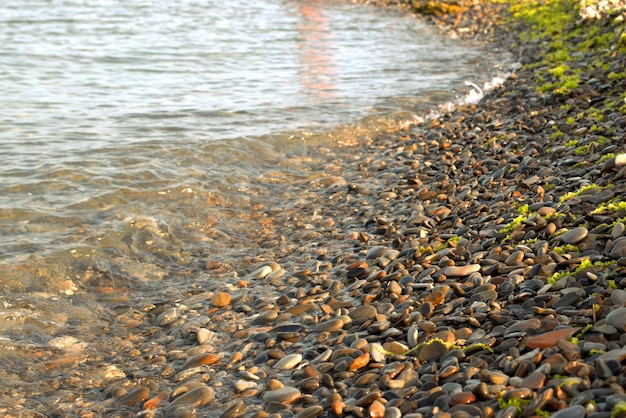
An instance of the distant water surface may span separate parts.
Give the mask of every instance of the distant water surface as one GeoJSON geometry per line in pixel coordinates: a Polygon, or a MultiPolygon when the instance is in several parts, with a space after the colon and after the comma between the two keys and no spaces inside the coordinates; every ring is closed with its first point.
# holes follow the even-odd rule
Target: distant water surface
{"type": "Polygon", "coordinates": [[[415,120],[424,111],[467,91],[465,79],[481,84],[495,74],[494,57],[482,48],[444,37],[414,17],[343,1],[310,1],[262,0],[249,2],[206,0],[22,0],[0,4],[0,267],[1,332],[6,346],[35,343],[50,329],[78,317],[84,325],[97,320],[98,304],[80,311],[80,301],[105,282],[140,292],[146,283],[186,279],[183,272],[196,255],[210,253],[214,259],[233,260],[256,252],[254,206],[270,207],[286,198],[284,186],[304,176],[322,147],[340,152],[345,147],[415,120]],[[64,318],[45,321],[53,313],[64,318]],[[49,306],[41,300],[58,300],[49,306]]]}

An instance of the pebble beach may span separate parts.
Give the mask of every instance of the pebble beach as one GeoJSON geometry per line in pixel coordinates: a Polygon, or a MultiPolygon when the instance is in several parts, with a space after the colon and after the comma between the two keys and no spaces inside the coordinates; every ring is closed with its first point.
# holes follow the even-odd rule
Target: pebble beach
{"type": "Polygon", "coordinates": [[[502,84],[484,92],[482,100],[433,110],[420,123],[346,146],[340,151],[321,148],[307,180],[291,184],[281,207],[255,206],[250,217],[259,226],[258,239],[242,265],[204,255],[182,284],[163,286],[152,300],[135,300],[131,309],[106,312],[109,354],[94,356],[79,338],[61,337],[48,341],[48,347],[3,360],[7,376],[0,411],[1,416],[38,417],[311,417],[432,418],[495,417],[626,418],[626,5],[625,1],[518,3],[375,3],[370,7],[400,7],[420,14],[450,36],[488,44],[511,53],[519,64],[502,84]],[[132,330],[131,337],[120,338],[115,329],[132,330]]]}

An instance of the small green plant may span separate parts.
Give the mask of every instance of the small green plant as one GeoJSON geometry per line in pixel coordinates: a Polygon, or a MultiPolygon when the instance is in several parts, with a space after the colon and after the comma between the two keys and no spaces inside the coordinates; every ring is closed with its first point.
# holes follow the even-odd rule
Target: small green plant
{"type": "Polygon", "coordinates": [[[593,263],[587,259],[581,262],[578,267],[574,269],[575,270],[554,273],[552,276],[547,279],[547,283],[554,284],[564,277],[567,276],[575,276],[579,272],[586,269],[594,267],[603,268],[607,268],[611,266],[616,264],[616,261],[612,261],[604,262],[598,261],[593,263]]]}
{"type": "Polygon", "coordinates": [[[532,401],[529,399],[521,399],[515,398],[505,399],[502,395],[498,399],[498,406],[500,410],[504,410],[510,407],[514,407],[518,410],[518,415],[521,416],[523,407],[532,401]]]}
{"type": "Polygon", "coordinates": [[[626,416],[626,401],[619,401],[614,407],[611,413],[611,418],[621,418],[625,416],[626,416]]]}
{"type": "Polygon", "coordinates": [[[580,140],[574,139],[567,141],[565,145],[569,147],[574,147],[578,145],[579,141],[580,140]]]}
{"type": "Polygon", "coordinates": [[[560,198],[560,203],[563,203],[586,192],[590,190],[599,189],[600,189],[604,188],[594,183],[586,186],[583,186],[576,191],[567,193],[560,198]]]}
{"type": "Polygon", "coordinates": [[[530,212],[528,204],[523,204],[525,205],[521,205],[518,209],[517,207],[517,213],[521,215],[528,215],[529,211],[530,212]]]}
{"type": "Polygon", "coordinates": [[[564,133],[557,128],[559,127],[553,126],[553,132],[550,136],[551,141],[552,140],[556,140],[564,136],[564,133]]]}
{"type": "Polygon", "coordinates": [[[584,145],[576,148],[575,153],[575,155],[585,155],[589,153],[590,149],[590,145],[584,145]]]}
{"type": "Polygon", "coordinates": [[[595,210],[590,213],[593,214],[600,214],[606,212],[617,212],[622,210],[626,210],[626,201],[618,201],[614,202],[609,202],[601,203],[595,210]]]}
{"type": "Polygon", "coordinates": [[[579,252],[579,251],[578,247],[570,244],[567,244],[563,246],[557,246],[553,247],[553,251],[558,254],[563,254],[571,252],[579,252]]]}

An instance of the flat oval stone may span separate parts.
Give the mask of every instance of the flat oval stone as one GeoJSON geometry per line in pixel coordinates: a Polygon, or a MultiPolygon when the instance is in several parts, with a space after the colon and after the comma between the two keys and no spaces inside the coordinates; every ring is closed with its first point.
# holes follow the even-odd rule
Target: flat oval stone
{"type": "Polygon", "coordinates": [[[227,293],[223,292],[218,292],[211,298],[211,302],[214,307],[223,307],[228,305],[231,303],[232,299],[231,295],[227,293]]]}
{"type": "Polygon", "coordinates": [[[377,311],[375,307],[371,305],[363,305],[351,310],[347,315],[354,320],[359,319],[370,319],[376,317],[377,311]]]}
{"type": "Polygon", "coordinates": [[[376,259],[374,258],[382,257],[387,251],[387,247],[382,245],[378,245],[373,247],[367,252],[366,259],[370,260],[371,259],[376,259]]]}
{"type": "Polygon", "coordinates": [[[272,402],[285,403],[291,403],[301,398],[302,396],[301,392],[297,388],[291,387],[284,387],[272,391],[266,392],[263,396],[263,400],[268,403],[272,402]]]}
{"type": "Polygon", "coordinates": [[[613,242],[613,246],[611,250],[611,256],[617,259],[617,258],[624,257],[626,254],[626,237],[619,237],[613,242]]]}
{"type": "Polygon", "coordinates": [[[433,360],[439,360],[443,355],[447,354],[449,350],[447,345],[440,341],[435,340],[428,344],[427,344],[420,348],[417,357],[423,362],[427,362],[433,360]]]}
{"type": "Polygon", "coordinates": [[[611,294],[611,301],[614,305],[619,306],[623,306],[626,301],[626,291],[625,291],[621,289],[615,289],[611,294]]]}
{"type": "Polygon", "coordinates": [[[209,365],[217,363],[219,361],[219,357],[217,355],[209,353],[202,353],[191,357],[186,360],[182,367],[182,371],[190,368],[197,367],[203,365],[209,365]]]}
{"type": "Polygon", "coordinates": [[[247,275],[244,277],[247,279],[259,279],[264,278],[270,274],[271,272],[272,274],[272,269],[270,265],[266,265],[258,268],[247,275]]]}
{"type": "Polygon", "coordinates": [[[451,266],[445,267],[442,271],[445,276],[454,277],[460,277],[467,276],[480,270],[480,264],[469,264],[464,266],[451,266]]]}
{"type": "Polygon", "coordinates": [[[337,318],[335,319],[328,320],[318,324],[316,328],[318,332],[335,332],[342,329],[344,325],[344,321],[340,319],[337,318]]]}
{"type": "Polygon", "coordinates": [[[197,407],[205,405],[210,402],[214,399],[214,392],[212,388],[206,386],[202,386],[191,390],[175,399],[167,406],[166,410],[172,409],[177,406],[188,405],[197,407]]]}
{"type": "Polygon", "coordinates": [[[474,403],[476,400],[476,398],[474,394],[470,392],[459,392],[451,395],[449,402],[448,402],[450,406],[454,406],[454,405],[474,403]]]}
{"type": "Polygon", "coordinates": [[[526,346],[531,349],[538,348],[542,349],[543,348],[553,347],[556,346],[558,340],[563,339],[567,339],[571,337],[574,333],[578,332],[582,328],[578,327],[571,328],[565,328],[549,332],[534,336],[528,339],[526,346]]]}
{"type": "Polygon", "coordinates": [[[369,352],[365,352],[360,356],[356,358],[349,364],[348,371],[355,371],[360,369],[364,367],[368,364],[370,360],[370,356],[369,352]]]}
{"type": "Polygon", "coordinates": [[[538,330],[541,325],[541,321],[536,318],[530,318],[532,319],[524,320],[520,321],[512,325],[507,328],[504,334],[505,335],[516,332],[520,332],[530,330],[538,330]]]}
{"type": "Polygon", "coordinates": [[[145,401],[149,397],[150,393],[150,389],[146,387],[142,387],[134,390],[117,400],[117,402],[123,405],[132,406],[139,402],[145,401]]]}
{"type": "Polygon", "coordinates": [[[626,323],[626,308],[620,308],[610,312],[606,317],[606,321],[608,324],[613,326],[620,331],[624,331],[626,323]]]}
{"type": "Polygon", "coordinates": [[[287,370],[292,369],[296,366],[302,361],[303,357],[301,354],[296,353],[292,353],[285,356],[275,363],[273,367],[278,369],[287,370]]]}
{"type": "Polygon", "coordinates": [[[294,418],[314,418],[319,416],[324,412],[324,408],[323,407],[319,405],[314,405],[316,406],[311,406],[302,410],[295,415],[294,418]]]}
{"type": "Polygon", "coordinates": [[[584,418],[586,415],[586,411],[584,406],[580,405],[574,405],[558,411],[553,414],[551,414],[551,418],[584,418]]]}
{"type": "Polygon", "coordinates": [[[566,232],[560,236],[561,241],[566,244],[576,244],[582,241],[586,238],[588,234],[588,230],[583,227],[576,227],[566,232]]]}

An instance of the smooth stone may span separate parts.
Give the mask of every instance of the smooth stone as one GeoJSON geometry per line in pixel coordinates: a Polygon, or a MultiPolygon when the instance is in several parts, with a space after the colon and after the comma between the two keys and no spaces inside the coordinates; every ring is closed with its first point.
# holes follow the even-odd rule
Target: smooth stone
{"type": "Polygon", "coordinates": [[[534,318],[530,318],[532,319],[524,320],[520,321],[512,325],[507,328],[504,334],[505,335],[512,333],[520,332],[524,332],[528,330],[538,330],[541,325],[541,320],[534,318]]]}
{"type": "Polygon", "coordinates": [[[368,364],[370,360],[370,356],[369,352],[366,352],[360,356],[356,358],[349,364],[348,371],[355,371],[360,369],[364,367],[368,364]]]}
{"type": "Polygon", "coordinates": [[[242,379],[241,379],[236,382],[234,386],[238,393],[239,392],[244,392],[245,390],[252,389],[256,388],[259,385],[255,382],[242,379]]]}
{"type": "Polygon", "coordinates": [[[223,292],[218,292],[220,293],[216,293],[211,299],[211,302],[214,307],[223,307],[228,305],[231,303],[232,299],[231,295],[227,293],[223,292]]]}
{"type": "Polygon", "coordinates": [[[611,235],[614,240],[622,235],[623,235],[624,231],[625,231],[626,227],[623,222],[617,222],[614,226],[611,232],[611,235]]]}
{"type": "Polygon", "coordinates": [[[474,394],[470,392],[459,392],[451,395],[449,402],[448,402],[450,406],[454,406],[454,405],[474,403],[476,400],[476,398],[474,394]]]}
{"type": "Polygon", "coordinates": [[[380,401],[376,400],[371,403],[371,404],[368,409],[368,416],[371,418],[384,418],[385,412],[385,407],[380,401]]]}
{"type": "Polygon", "coordinates": [[[598,358],[608,363],[608,362],[612,361],[616,361],[619,363],[626,359],[626,349],[622,348],[623,349],[616,349],[612,350],[600,355],[598,358]]]}
{"type": "Polygon", "coordinates": [[[378,245],[373,247],[367,252],[366,259],[370,260],[384,256],[388,249],[386,246],[378,245]]]}
{"type": "Polygon", "coordinates": [[[570,328],[565,328],[549,332],[534,336],[528,339],[526,346],[531,349],[538,348],[544,348],[553,347],[557,345],[557,341],[561,339],[569,339],[574,333],[578,332],[582,328],[578,327],[574,327],[570,328]]]}
{"type": "Polygon", "coordinates": [[[220,418],[237,418],[241,416],[246,412],[247,408],[243,400],[238,399],[220,415],[220,418]]]}
{"type": "Polygon", "coordinates": [[[302,396],[301,392],[297,388],[289,387],[284,387],[271,391],[267,392],[263,394],[263,400],[267,403],[273,402],[284,403],[291,403],[301,398],[302,396]]]}
{"type": "Polygon", "coordinates": [[[538,370],[536,370],[524,378],[520,384],[520,388],[526,388],[534,390],[537,390],[543,387],[546,380],[546,375],[538,370]]]}
{"type": "Polygon", "coordinates": [[[394,406],[387,406],[385,410],[384,418],[401,418],[402,416],[402,411],[398,408],[394,406]]]}
{"type": "Polygon", "coordinates": [[[260,279],[264,278],[270,274],[272,273],[272,267],[268,265],[266,265],[258,268],[250,273],[243,278],[246,279],[260,279]]]}
{"type": "Polygon", "coordinates": [[[441,357],[449,352],[448,346],[440,341],[436,340],[430,343],[425,345],[419,349],[417,356],[422,362],[427,362],[433,360],[439,360],[441,357]]]}
{"type": "Polygon", "coordinates": [[[469,264],[464,266],[450,266],[443,268],[442,272],[445,276],[454,277],[462,277],[467,276],[473,273],[480,271],[480,264],[469,264]]]}
{"type": "Polygon", "coordinates": [[[626,308],[620,308],[610,312],[606,317],[606,322],[610,325],[623,332],[625,330],[626,320],[626,308]]]}
{"type": "Polygon", "coordinates": [[[361,319],[373,319],[377,316],[377,311],[375,307],[371,305],[363,305],[358,307],[351,310],[348,315],[352,320],[361,319]]]}
{"type": "Polygon", "coordinates": [[[181,395],[173,400],[166,408],[166,410],[172,409],[178,406],[187,405],[191,406],[198,407],[205,405],[213,400],[215,396],[212,388],[206,386],[202,386],[193,389],[188,392],[181,395]]]}
{"type": "Polygon", "coordinates": [[[169,308],[156,317],[156,324],[159,326],[163,326],[168,325],[172,323],[177,320],[180,316],[178,309],[174,308],[169,308]]]}
{"type": "Polygon", "coordinates": [[[626,301],[626,291],[625,291],[621,289],[615,289],[611,294],[611,302],[616,306],[623,306],[626,301]]]}
{"type": "Polygon", "coordinates": [[[613,245],[611,251],[611,256],[616,259],[623,257],[626,255],[626,237],[621,237],[617,238],[613,243],[613,245]]]}
{"type": "Polygon", "coordinates": [[[414,326],[410,326],[407,332],[407,342],[409,347],[411,348],[415,347],[418,343],[419,333],[419,329],[414,326]]]}
{"type": "Polygon", "coordinates": [[[324,414],[324,409],[323,407],[319,405],[314,405],[316,406],[311,406],[302,410],[295,415],[294,418],[314,418],[320,416],[323,412],[324,414]]]}
{"type": "Polygon", "coordinates": [[[588,230],[583,227],[576,227],[566,232],[560,236],[561,241],[566,244],[576,244],[582,241],[586,238],[588,234],[588,230]]]}
{"type": "Polygon", "coordinates": [[[181,369],[182,371],[187,369],[204,365],[209,365],[217,363],[219,361],[219,357],[217,355],[209,353],[202,353],[191,357],[186,360],[181,369]]]}
{"type": "Polygon", "coordinates": [[[285,356],[275,363],[273,367],[278,369],[285,370],[293,369],[295,367],[302,361],[303,357],[300,353],[294,353],[293,354],[289,354],[285,356]]]}
{"type": "Polygon", "coordinates": [[[577,290],[569,292],[560,297],[552,306],[553,309],[557,309],[561,307],[568,306],[575,306],[575,302],[585,295],[585,291],[582,289],[577,289],[577,290]]]}
{"type": "Polygon", "coordinates": [[[134,390],[122,397],[118,399],[117,403],[128,406],[132,406],[139,402],[145,401],[149,397],[150,393],[150,389],[146,387],[142,387],[134,390]]]}
{"type": "Polygon", "coordinates": [[[342,329],[344,325],[344,321],[340,319],[336,318],[337,319],[333,319],[322,322],[317,325],[316,330],[321,333],[322,332],[334,332],[338,331],[342,329]]]}
{"type": "Polygon", "coordinates": [[[558,411],[552,414],[551,413],[551,418],[584,418],[586,415],[586,411],[584,406],[580,405],[574,405],[558,411]]]}
{"type": "Polygon", "coordinates": [[[213,340],[216,336],[213,332],[205,328],[199,328],[196,333],[196,339],[198,343],[198,344],[202,345],[208,342],[213,340]]]}

